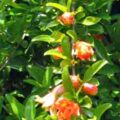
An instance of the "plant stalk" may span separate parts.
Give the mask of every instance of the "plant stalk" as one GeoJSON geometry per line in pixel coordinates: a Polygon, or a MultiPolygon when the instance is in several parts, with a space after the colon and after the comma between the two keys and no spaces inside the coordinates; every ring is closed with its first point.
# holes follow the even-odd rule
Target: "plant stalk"
{"type": "MultiPolygon", "coordinates": [[[[76,67],[74,63],[72,65],[72,75],[76,75],[76,67]]],[[[72,2],[71,12],[72,10],[72,13],[75,9],[75,2],[72,2]]],[[[73,47],[74,43],[74,40],[72,39],[70,40],[72,49],[73,50],[75,49],[73,47]]],[[[75,55],[74,57],[73,51],[72,51],[71,54],[73,62],[75,59],[75,55]]],[[[72,30],[75,31],[75,20],[72,26],[72,30]]]]}

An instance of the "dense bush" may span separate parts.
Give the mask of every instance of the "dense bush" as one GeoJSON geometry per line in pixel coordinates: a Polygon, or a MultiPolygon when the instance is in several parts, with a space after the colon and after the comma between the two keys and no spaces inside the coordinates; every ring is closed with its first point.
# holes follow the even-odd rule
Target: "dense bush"
{"type": "MultiPolygon", "coordinates": [[[[102,120],[120,120],[120,91],[119,87],[120,75],[120,49],[119,45],[120,41],[120,15],[117,7],[114,7],[116,0],[0,0],[0,120],[58,120],[102,120]],[[53,115],[51,115],[51,110],[53,115]]],[[[117,5],[120,4],[118,0],[117,5]]]]}

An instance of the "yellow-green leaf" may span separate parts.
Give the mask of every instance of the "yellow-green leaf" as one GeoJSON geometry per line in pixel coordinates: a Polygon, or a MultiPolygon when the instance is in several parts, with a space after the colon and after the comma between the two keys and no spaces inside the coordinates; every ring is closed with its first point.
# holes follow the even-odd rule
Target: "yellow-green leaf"
{"type": "Polygon", "coordinates": [[[98,17],[89,16],[85,18],[82,22],[82,24],[88,26],[96,24],[102,19],[98,17]]]}
{"type": "Polygon", "coordinates": [[[35,37],[32,39],[32,42],[40,42],[41,41],[50,43],[55,41],[56,40],[49,35],[40,35],[35,37]]]}
{"type": "Polygon", "coordinates": [[[60,4],[56,3],[55,3],[50,2],[46,4],[46,6],[50,6],[58,9],[62,11],[63,12],[64,12],[68,11],[67,6],[64,6],[60,4]]]}
{"type": "Polygon", "coordinates": [[[63,59],[67,59],[68,58],[61,53],[53,49],[51,49],[47,51],[44,53],[45,56],[48,55],[56,56],[63,59]]]}

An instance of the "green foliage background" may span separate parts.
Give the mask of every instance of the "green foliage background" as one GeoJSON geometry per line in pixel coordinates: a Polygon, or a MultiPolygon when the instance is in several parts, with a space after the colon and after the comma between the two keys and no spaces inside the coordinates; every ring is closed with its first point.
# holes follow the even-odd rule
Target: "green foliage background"
{"type": "MultiPolygon", "coordinates": [[[[84,74],[87,69],[94,63],[94,61],[88,62],[84,62],[76,66],[77,74],[78,72],[83,79],[89,79],[94,73],[98,73],[94,76],[99,80],[100,85],[99,88],[99,92],[96,97],[92,98],[94,107],[106,103],[111,103],[112,107],[103,115],[102,120],[120,120],[120,88],[119,90],[120,82],[120,46],[119,48],[120,40],[120,14],[111,15],[111,8],[114,0],[76,0],[75,3],[76,12],[79,13],[75,16],[76,22],[75,29],[76,33],[72,33],[71,28],[60,25],[56,18],[63,12],[53,7],[47,6],[46,7],[46,3],[51,2],[58,3],[65,6],[68,0],[4,0],[0,0],[0,120],[53,120],[57,118],[52,118],[42,109],[34,102],[34,95],[44,95],[48,92],[50,87],[56,85],[61,82],[61,71],[60,66],[64,68],[64,64],[69,64],[69,61],[65,60],[61,61],[56,61],[50,56],[44,56],[44,53],[48,50],[53,48],[57,45],[61,44],[64,37],[66,39],[65,43],[62,43],[62,46],[67,45],[67,49],[69,47],[67,36],[74,38],[83,39],[92,43],[95,48],[96,52],[96,56],[93,57],[97,61],[103,60],[107,60],[109,64],[105,65],[99,72],[95,69],[100,69],[94,65],[94,67],[84,74]],[[88,32],[89,33],[94,34],[104,34],[105,36],[104,41],[95,40],[93,36],[89,36],[88,32]],[[88,73],[92,70],[91,74],[88,73]]],[[[69,54],[69,50],[65,54],[68,58],[69,54]]],[[[53,52],[51,53],[45,53],[48,54],[56,54],[53,52]]],[[[64,59],[66,57],[59,55],[64,59]]],[[[99,66],[98,62],[96,66],[99,66]]],[[[89,115],[92,113],[88,113],[89,115]]]]}

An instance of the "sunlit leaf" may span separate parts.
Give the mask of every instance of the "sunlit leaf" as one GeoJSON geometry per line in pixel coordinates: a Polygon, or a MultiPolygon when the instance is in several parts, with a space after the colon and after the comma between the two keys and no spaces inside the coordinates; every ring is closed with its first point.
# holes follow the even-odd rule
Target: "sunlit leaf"
{"type": "Polygon", "coordinates": [[[92,78],[102,67],[108,63],[106,60],[100,60],[96,62],[94,64],[88,68],[84,75],[84,79],[83,77],[84,81],[88,81],[92,79],[92,78]]]}
{"type": "Polygon", "coordinates": [[[62,77],[63,81],[63,85],[65,89],[65,91],[70,93],[73,94],[75,93],[73,85],[71,80],[70,77],[68,69],[68,66],[66,66],[63,68],[62,77]]]}
{"type": "Polygon", "coordinates": [[[79,6],[75,12],[77,14],[84,11],[84,8],[81,6],[79,6]]]}
{"type": "Polygon", "coordinates": [[[73,0],[68,0],[67,3],[67,7],[68,11],[70,11],[72,3],[73,0]]]}
{"type": "Polygon", "coordinates": [[[51,67],[47,67],[45,73],[43,83],[44,86],[49,87],[50,85],[53,74],[53,68],[51,67]]]}
{"type": "Polygon", "coordinates": [[[82,22],[82,24],[88,26],[96,24],[102,19],[98,17],[89,16],[85,18],[82,22]]]}
{"type": "Polygon", "coordinates": [[[32,79],[27,79],[23,81],[26,83],[37,87],[41,87],[42,86],[39,82],[32,79]]]}
{"type": "Polygon", "coordinates": [[[90,97],[86,96],[82,98],[82,104],[81,102],[82,106],[82,107],[87,108],[91,108],[92,106],[92,101],[90,97]]]}
{"type": "Polygon", "coordinates": [[[23,118],[24,111],[24,107],[16,98],[15,99],[12,95],[8,94],[7,93],[6,98],[10,105],[13,112],[19,120],[21,120],[22,116],[23,118]]]}
{"type": "Polygon", "coordinates": [[[35,37],[32,39],[32,42],[41,42],[41,41],[50,43],[55,41],[56,40],[49,35],[40,35],[35,37]]]}
{"type": "Polygon", "coordinates": [[[44,53],[45,56],[48,55],[56,56],[63,59],[67,59],[68,58],[61,53],[53,49],[51,49],[47,51],[44,53]]]}
{"type": "Polygon", "coordinates": [[[46,6],[50,6],[58,9],[62,11],[62,12],[66,12],[68,10],[67,7],[57,3],[55,3],[49,2],[51,3],[47,3],[46,6]]]}
{"type": "Polygon", "coordinates": [[[96,109],[93,110],[94,114],[97,118],[97,120],[101,120],[101,116],[103,115],[105,111],[112,107],[112,104],[108,103],[104,103],[106,104],[98,105],[96,109]]]}
{"type": "Polygon", "coordinates": [[[26,103],[25,108],[25,116],[26,120],[34,120],[36,112],[35,108],[35,104],[34,97],[33,96],[29,98],[26,103]]]}
{"type": "Polygon", "coordinates": [[[76,33],[74,33],[76,32],[72,30],[68,30],[67,33],[72,39],[72,40],[76,41],[78,38],[76,33]]]}
{"type": "Polygon", "coordinates": [[[67,56],[70,60],[71,57],[71,45],[69,40],[67,39],[63,39],[62,42],[63,55],[67,56]]]}

